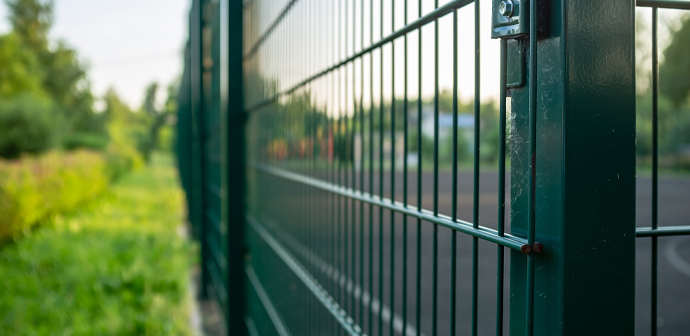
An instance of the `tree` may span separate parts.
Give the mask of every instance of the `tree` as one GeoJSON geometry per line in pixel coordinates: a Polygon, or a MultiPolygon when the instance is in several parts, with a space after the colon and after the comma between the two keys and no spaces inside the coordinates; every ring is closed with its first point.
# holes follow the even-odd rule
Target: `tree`
{"type": "Polygon", "coordinates": [[[58,135],[60,122],[54,113],[50,102],[46,99],[29,94],[24,94],[7,100],[0,99],[0,157],[12,159],[18,157],[25,152],[34,154],[42,152],[52,147],[58,135]]]}
{"type": "Polygon", "coordinates": [[[680,28],[671,32],[671,42],[664,52],[664,61],[661,65],[659,70],[660,88],[661,93],[668,97],[677,107],[686,102],[690,91],[690,53],[690,15],[686,15],[682,20],[680,28]]]}
{"type": "Polygon", "coordinates": [[[10,12],[9,20],[13,28],[13,31],[21,37],[27,47],[33,51],[48,51],[48,34],[52,25],[53,9],[53,0],[44,1],[34,0],[6,0],[6,4],[10,12]]]}
{"type": "Polygon", "coordinates": [[[68,46],[64,41],[58,41],[53,47],[47,37],[52,26],[53,14],[53,0],[5,0],[10,13],[9,20],[18,39],[28,62],[32,62],[30,58],[35,58],[36,62],[31,65],[35,72],[42,75],[40,79],[42,89],[53,101],[58,109],[65,117],[70,126],[70,131],[83,132],[106,132],[102,127],[98,128],[97,116],[92,112],[93,98],[91,93],[86,70],[78,60],[76,51],[68,46]]]}
{"type": "Polygon", "coordinates": [[[0,72],[0,98],[8,98],[25,93],[32,93],[39,96],[46,96],[42,86],[43,75],[40,69],[39,62],[35,55],[24,48],[20,38],[15,32],[0,36],[0,67],[3,69],[0,72]]]}
{"type": "Polygon", "coordinates": [[[149,85],[146,89],[144,101],[142,105],[142,110],[145,115],[148,128],[147,135],[143,143],[142,151],[145,161],[148,162],[152,151],[158,148],[160,131],[164,126],[170,122],[172,116],[176,115],[177,109],[176,96],[177,90],[177,82],[171,83],[167,89],[167,98],[162,107],[158,107],[157,98],[159,88],[159,84],[155,82],[149,85]]]}

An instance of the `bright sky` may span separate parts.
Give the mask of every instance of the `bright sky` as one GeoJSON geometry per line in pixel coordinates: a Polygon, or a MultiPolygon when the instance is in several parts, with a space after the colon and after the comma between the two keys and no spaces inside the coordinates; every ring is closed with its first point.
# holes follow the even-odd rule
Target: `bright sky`
{"type": "MultiPolygon", "coordinates": [[[[182,70],[182,50],[187,37],[187,23],[190,0],[55,0],[55,17],[52,37],[66,40],[68,44],[78,50],[81,59],[89,65],[89,76],[94,94],[101,97],[111,85],[134,109],[141,105],[145,87],[154,80],[165,86],[179,76],[182,70]]],[[[498,41],[490,39],[490,1],[482,1],[481,16],[481,96],[483,100],[498,96],[498,41]]],[[[459,50],[459,95],[466,99],[474,96],[473,14],[475,6],[469,5],[458,12],[459,50]]],[[[423,96],[428,97],[433,94],[433,23],[423,28],[423,96]]],[[[439,21],[440,56],[439,61],[441,69],[450,69],[452,65],[452,15],[447,15],[439,21]]],[[[409,39],[409,92],[416,92],[417,74],[417,36],[414,32],[409,39]]],[[[680,12],[669,10],[661,10],[661,21],[667,24],[678,20],[680,12]]],[[[452,73],[441,70],[439,78],[441,89],[452,88],[452,73]]],[[[0,2],[0,33],[8,31],[7,12],[4,2],[0,2]]],[[[396,41],[396,73],[402,73],[402,43],[396,41]]],[[[390,44],[384,50],[384,78],[390,78],[390,44]]],[[[403,25],[402,5],[396,7],[396,30],[403,25]]],[[[423,0],[423,14],[433,10],[433,0],[423,0]]],[[[384,35],[390,34],[390,14],[386,14],[384,20],[384,35]]],[[[660,38],[662,51],[668,36],[662,23],[660,38]]],[[[400,74],[396,79],[396,95],[401,96],[402,78],[400,74]]],[[[408,16],[410,21],[416,19],[416,7],[411,5],[408,16]]],[[[374,26],[380,27],[378,4],[375,8],[374,26]]],[[[647,9],[639,9],[638,13],[648,22],[647,9]]],[[[390,96],[390,86],[388,79],[385,84],[384,96],[390,96]]],[[[384,13],[390,13],[390,2],[384,1],[384,13]]],[[[271,11],[278,12],[284,5],[277,4],[271,11]]],[[[375,32],[376,41],[380,32],[376,27],[375,32]]],[[[362,44],[357,37],[356,45],[362,44]]],[[[378,53],[374,58],[378,64],[378,53]]],[[[442,0],[441,6],[449,0],[442,0]]],[[[365,44],[370,43],[365,36],[365,44]]]]}
{"type": "MultiPolygon", "coordinates": [[[[305,79],[345,59],[354,53],[371,44],[371,27],[373,23],[373,42],[404,26],[404,0],[373,1],[373,19],[369,5],[371,0],[364,0],[363,23],[361,19],[362,2],[349,0],[311,1],[297,1],[290,13],[264,43],[257,55],[264,78],[280,79],[278,91],[286,90],[305,79]],[[316,40],[314,45],[305,45],[305,40],[316,40]],[[394,13],[391,7],[392,1],[396,3],[394,13]],[[395,29],[391,27],[393,16],[395,29]],[[380,17],[383,10],[383,25],[380,17]]],[[[314,91],[318,105],[328,104],[331,111],[344,111],[352,113],[352,101],[359,99],[363,86],[365,94],[363,100],[365,106],[369,105],[369,92],[373,92],[374,101],[378,102],[382,94],[385,101],[390,100],[392,91],[392,49],[390,43],[383,46],[383,60],[378,49],[373,52],[373,90],[370,86],[371,56],[367,55],[343,68],[321,77],[304,89],[314,91]],[[379,73],[383,63],[383,85],[379,73]],[[360,73],[363,61],[363,81],[360,73]]],[[[420,83],[424,100],[433,98],[435,85],[434,68],[435,63],[434,38],[435,23],[431,22],[422,28],[422,79],[418,78],[418,57],[419,35],[416,30],[408,34],[408,96],[415,100],[420,83]]],[[[480,1],[480,89],[479,98],[483,101],[499,98],[499,41],[491,38],[491,1],[480,1]]],[[[458,94],[465,101],[471,101],[475,95],[474,72],[474,15],[475,7],[473,3],[458,10],[458,94]]],[[[453,15],[449,14],[439,19],[439,57],[439,90],[451,90],[453,83],[453,15]]],[[[258,10],[265,19],[259,21],[259,34],[253,34],[248,45],[252,45],[284,7],[287,0],[275,2],[258,2],[258,10]]],[[[401,37],[395,40],[395,96],[399,99],[403,97],[404,83],[404,42],[401,37]]],[[[675,28],[683,11],[662,9],[660,13],[659,38],[660,50],[664,50],[668,43],[668,24],[675,28]]],[[[650,8],[640,8],[636,11],[648,28],[637,37],[651,50],[650,8]]],[[[406,0],[408,4],[408,23],[419,17],[416,0],[406,0]]],[[[422,16],[434,10],[435,0],[422,0],[422,16]]],[[[451,0],[439,0],[440,7],[451,0]]],[[[646,61],[645,66],[651,67],[651,63],[646,61]]]]}
{"type": "MultiPolygon", "coordinates": [[[[55,0],[54,21],[51,38],[65,40],[68,45],[76,49],[81,60],[87,64],[93,93],[98,97],[103,95],[109,87],[113,87],[128,104],[134,108],[140,107],[146,86],[153,81],[161,83],[164,87],[181,75],[182,69],[182,52],[187,36],[189,0],[120,0],[116,1],[94,0],[55,0]]],[[[0,33],[7,32],[10,28],[7,21],[7,10],[3,0],[0,4],[0,33]]]]}

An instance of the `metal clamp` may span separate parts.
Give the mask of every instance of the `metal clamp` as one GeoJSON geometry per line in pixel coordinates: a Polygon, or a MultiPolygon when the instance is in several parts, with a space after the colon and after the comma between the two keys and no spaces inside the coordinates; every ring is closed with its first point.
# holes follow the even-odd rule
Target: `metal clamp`
{"type": "Polygon", "coordinates": [[[507,40],[506,88],[517,88],[525,86],[526,70],[526,38],[529,34],[529,6],[531,1],[538,5],[538,36],[541,37],[547,36],[548,18],[548,0],[492,0],[492,29],[491,36],[495,39],[499,38],[507,40]]]}

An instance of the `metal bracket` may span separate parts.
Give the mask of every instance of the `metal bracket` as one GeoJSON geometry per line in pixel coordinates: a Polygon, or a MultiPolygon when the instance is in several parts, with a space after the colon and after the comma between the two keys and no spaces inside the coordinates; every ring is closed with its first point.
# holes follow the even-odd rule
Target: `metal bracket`
{"type": "Polygon", "coordinates": [[[516,88],[525,86],[526,66],[526,38],[529,34],[529,8],[530,2],[536,2],[538,6],[538,37],[546,37],[548,33],[548,0],[492,0],[492,30],[491,34],[492,38],[496,38],[507,39],[507,63],[506,84],[507,88],[516,88]]]}
{"type": "Polygon", "coordinates": [[[529,33],[529,11],[527,6],[528,2],[526,0],[524,9],[520,0],[492,0],[492,38],[514,38],[525,35],[529,33]]]}
{"type": "Polygon", "coordinates": [[[527,53],[526,45],[523,40],[513,39],[508,39],[506,42],[506,64],[506,88],[517,88],[525,86],[526,72],[526,51],[527,53]]]}
{"type": "Polygon", "coordinates": [[[538,23],[538,37],[546,37],[548,33],[548,0],[492,0],[492,38],[518,38],[529,35],[530,7],[530,2],[535,2],[538,7],[538,13],[537,17],[538,23]]]}

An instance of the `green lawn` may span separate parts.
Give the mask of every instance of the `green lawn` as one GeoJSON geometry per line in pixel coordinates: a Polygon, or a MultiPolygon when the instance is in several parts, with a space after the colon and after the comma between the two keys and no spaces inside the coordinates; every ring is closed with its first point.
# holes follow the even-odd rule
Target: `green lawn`
{"type": "Polygon", "coordinates": [[[158,155],[149,167],[131,173],[112,185],[107,194],[91,202],[72,214],[55,217],[29,235],[0,248],[0,335],[189,335],[188,302],[188,270],[192,261],[192,245],[178,235],[177,231],[183,220],[182,193],[178,186],[171,158],[158,155]]]}

